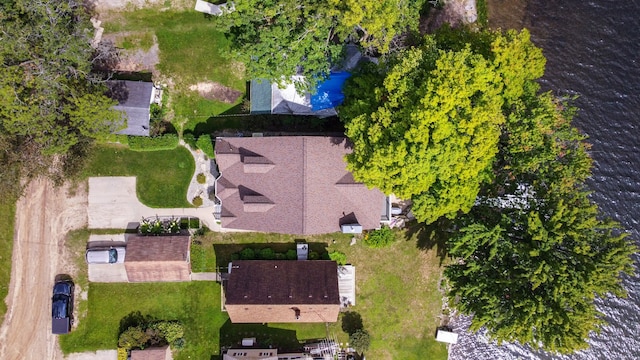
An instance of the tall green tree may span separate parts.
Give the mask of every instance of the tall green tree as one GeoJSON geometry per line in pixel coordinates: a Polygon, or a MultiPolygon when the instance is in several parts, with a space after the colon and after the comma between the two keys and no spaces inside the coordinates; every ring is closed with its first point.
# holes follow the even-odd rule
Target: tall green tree
{"type": "MultiPolygon", "coordinates": [[[[544,61],[540,52],[532,47],[527,33],[510,33],[491,41],[489,56],[505,85],[500,96],[505,100],[502,109],[506,119],[498,143],[499,152],[493,165],[493,181],[483,184],[475,205],[469,214],[458,219],[460,229],[449,241],[450,254],[456,261],[444,271],[450,283],[450,295],[456,307],[465,314],[473,315],[471,330],[486,328],[490,336],[499,341],[515,341],[554,352],[567,353],[588,347],[586,340],[591,331],[597,331],[604,322],[594,303],[594,298],[610,295],[622,296],[626,293],[620,284],[622,272],[633,272],[630,255],[636,250],[618,225],[608,220],[602,220],[597,208],[588,198],[584,183],[590,175],[591,161],[584,135],[570,124],[576,109],[546,93],[538,94],[539,86],[534,80],[544,72],[544,61]],[[527,58],[538,59],[536,64],[528,63],[527,58]]],[[[489,42],[479,41],[474,43],[480,49],[489,42]]]]}
{"type": "Polygon", "coordinates": [[[420,221],[430,223],[442,216],[454,217],[459,211],[469,211],[479,191],[481,182],[489,179],[492,161],[498,150],[497,144],[504,118],[501,109],[503,104],[501,96],[502,83],[492,64],[480,55],[473,53],[468,47],[458,51],[438,50],[436,42],[430,41],[426,46],[405,51],[398,60],[375,69],[379,73],[367,74],[354,80],[346,91],[346,101],[340,112],[341,119],[345,122],[346,134],[353,142],[353,152],[347,156],[348,167],[357,180],[378,188],[386,193],[413,199],[413,212],[420,221]],[[377,81],[375,77],[383,77],[383,81],[377,81]]]}
{"type": "Polygon", "coordinates": [[[104,137],[117,128],[116,124],[121,123],[120,114],[110,109],[114,102],[103,95],[105,88],[91,72],[91,60],[94,54],[90,44],[92,29],[84,6],[72,0],[51,2],[18,0],[3,5],[0,21],[0,131],[2,149],[4,154],[0,160],[7,166],[27,175],[49,170],[54,157],[64,160],[56,163],[64,164],[65,156],[91,139],[104,137]]]}
{"type": "Polygon", "coordinates": [[[234,8],[216,19],[221,30],[225,32],[231,41],[232,51],[231,55],[242,60],[247,66],[247,70],[249,78],[263,78],[278,82],[289,81],[292,76],[300,73],[306,77],[306,81],[311,84],[329,73],[330,68],[338,62],[345,41],[355,41],[371,50],[386,53],[390,51],[393,39],[398,35],[411,30],[417,30],[420,9],[424,5],[424,1],[384,0],[347,1],[337,0],[241,0],[233,2],[234,8]]]}
{"type": "Polygon", "coordinates": [[[385,54],[393,50],[394,39],[398,36],[409,31],[417,29],[421,10],[425,5],[425,0],[416,0],[412,1],[402,0],[329,0],[328,2],[334,9],[333,15],[339,20],[338,29],[342,39],[353,39],[365,48],[385,54]]]}
{"type": "Polygon", "coordinates": [[[614,222],[597,220],[598,212],[596,206],[590,203],[585,192],[576,191],[570,194],[533,201],[529,204],[530,208],[478,206],[472,211],[469,224],[461,228],[458,234],[450,240],[450,255],[459,260],[445,270],[451,289],[449,296],[456,300],[455,306],[463,313],[473,315],[471,331],[486,327],[490,336],[499,341],[515,341],[554,352],[567,353],[586,348],[589,333],[598,330],[603,323],[602,315],[595,307],[594,298],[610,294],[621,296],[625,293],[620,283],[620,274],[633,272],[631,256],[635,249],[614,222]]]}

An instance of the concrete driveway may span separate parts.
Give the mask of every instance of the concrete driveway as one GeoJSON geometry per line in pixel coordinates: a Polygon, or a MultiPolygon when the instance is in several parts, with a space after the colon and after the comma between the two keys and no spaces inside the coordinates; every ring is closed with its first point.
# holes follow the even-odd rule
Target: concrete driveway
{"type": "Polygon", "coordinates": [[[88,227],[92,229],[123,229],[131,227],[130,223],[138,223],[142,217],[158,216],[188,216],[197,217],[210,229],[214,231],[220,231],[220,226],[216,223],[213,213],[213,207],[189,208],[150,208],[139,202],[136,192],[136,177],[90,177],[89,181],[88,208],[88,227]]]}

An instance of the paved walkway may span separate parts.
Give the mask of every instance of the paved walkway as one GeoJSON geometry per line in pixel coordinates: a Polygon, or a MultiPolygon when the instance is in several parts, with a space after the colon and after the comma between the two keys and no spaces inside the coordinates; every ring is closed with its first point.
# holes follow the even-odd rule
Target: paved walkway
{"type": "Polygon", "coordinates": [[[191,280],[194,281],[221,281],[221,278],[220,273],[212,272],[198,272],[194,273],[191,273],[191,280]]]}
{"type": "Polygon", "coordinates": [[[181,145],[191,152],[195,162],[195,170],[187,191],[187,201],[192,203],[194,197],[199,196],[203,199],[203,205],[200,207],[212,207],[216,204],[209,198],[209,194],[214,192],[214,187],[215,179],[214,174],[216,165],[213,159],[209,159],[201,150],[192,150],[188,144],[181,140],[181,145]],[[204,184],[197,183],[197,174],[204,174],[206,180],[204,184]]]}
{"type": "Polygon", "coordinates": [[[213,215],[213,207],[187,208],[151,208],[139,202],[136,193],[136,177],[90,177],[89,182],[88,209],[88,227],[92,229],[121,229],[130,228],[137,224],[143,217],[160,216],[188,216],[197,217],[210,229],[214,231],[223,231],[213,215]]]}

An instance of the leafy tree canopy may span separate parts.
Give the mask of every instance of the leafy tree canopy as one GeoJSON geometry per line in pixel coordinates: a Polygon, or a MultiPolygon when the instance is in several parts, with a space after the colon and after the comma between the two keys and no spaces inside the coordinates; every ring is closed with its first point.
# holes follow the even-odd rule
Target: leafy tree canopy
{"type": "Polygon", "coordinates": [[[635,251],[613,222],[597,220],[597,207],[589,202],[585,192],[577,192],[530,203],[531,208],[526,209],[479,206],[472,211],[471,221],[450,242],[450,255],[462,260],[444,270],[451,286],[450,295],[457,300],[456,307],[464,313],[474,315],[471,330],[487,328],[490,336],[500,341],[516,341],[555,352],[567,353],[588,347],[586,340],[590,331],[597,331],[603,320],[594,303],[595,296],[603,297],[610,293],[620,296],[624,294],[619,277],[622,272],[633,272],[630,255],[635,251]]]}
{"type": "Polygon", "coordinates": [[[89,41],[93,33],[85,9],[82,5],[71,0],[50,2],[17,0],[3,4],[0,13],[0,64],[0,134],[3,153],[2,161],[8,168],[20,163],[22,170],[30,166],[26,173],[30,173],[37,167],[49,167],[53,155],[65,155],[88,139],[104,137],[115,129],[113,124],[120,120],[120,114],[110,109],[114,102],[103,95],[104,89],[91,73],[91,59],[94,54],[89,41]]]}
{"type": "Polygon", "coordinates": [[[249,78],[265,78],[272,81],[282,82],[301,72],[312,85],[318,77],[327,75],[331,66],[338,61],[344,41],[357,41],[365,47],[384,53],[390,52],[392,42],[395,36],[408,30],[417,30],[419,12],[424,4],[424,0],[413,1],[395,0],[367,0],[363,1],[343,0],[242,0],[234,2],[234,9],[216,19],[231,41],[233,55],[238,57],[246,64],[249,78]]]}
{"type": "MultiPolygon", "coordinates": [[[[491,179],[491,166],[498,149],[498,142],[505,119],[502,109],[506,98],[504,84],[511,73],[501,69],[502,64],[494,51],[484,54],[482,46],[467,45],[453,50],[443,49],[439,42],[440,35],[426,40],[426,45],[408,50],[397,57],[376,67],[370,66],[352,80],[345,91],[347,100],[339,113],[347,128],[346,134],[354,142],[354,152],[347,157],[348,166],[357,180],[403,198],[411,198],[414,203],[413,212],[420,221],[431,222],[442,216],[454,217],[459,211],[467,212],[474,203],[482,182],[491,179]]],[[[505,35],[496,32],[481,34],[492,39],[490,47],[497,52],[518,52],[520,48],[509,44],[528,39],[528,34],[519,35],[515,32],[505,35]]]]}
{"type": "MultiPolygon", "coordinates": [[[[499,341],[515,341],[555,352],[567,353],[588,347],[586,340],[590,331],[597,331],[603,323],[602,315],[596,309],[593,299],[611,294],[621,296],[625,293],[620,284],[621,273],[632,273],[631,254],[636,250],[616,224],[608,220],[601,220],[597,208],[587,197],[584,182],[590,175],[591,160],[587,152],[586,137],[570,125],[575,109],[556,99],[549,93],[538,94],[539,86],[533,81],[544,71],[544,61],[534,64],[527,63],[523,55],[540,58],[539,50],[533,49],[526,33],[510,33],[494,39],[489,48],[483,34],[470,43],[481,53],[491,48],[490,56],[504,83],[502,111],[506,119],[498,142],[499,151],[493,164],[492,181],[483,183],[475,206],[469,214],[458,219],[459,230],[449,241],[450,254],[457,261],[444,271],[450,283],[450,295],[459,311],[473,316],[472,329],[486,328],[491,336],[499,341]]],[[[474,35],[462,33],[461,37],[474,35]]]]}

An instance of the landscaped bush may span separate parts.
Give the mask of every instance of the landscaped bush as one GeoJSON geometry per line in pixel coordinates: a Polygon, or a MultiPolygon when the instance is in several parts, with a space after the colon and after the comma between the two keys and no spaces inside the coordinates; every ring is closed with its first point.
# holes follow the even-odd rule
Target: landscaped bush
{"type": "Polygon", "coordinates": [[[205,153],[208,157],[213,158],[215,157],[213,144],[210,135],[206,134],[204,135],[200,135],[198,139],[197,138],[196,146],[205,153]]]}
{"type": "Polygon", "coordinates": [[[318,260],[320,257],[318,253],[314,251],[310,251],[308,255],[309,260],[318,260]]]}
{"type": "Polygon", "coordinates": [[[346,264],[346,255],[343,253],[339,251],[332,251],[328,253],[329,259],[336,262],[338,265],[342,265],[346,264]]]}
{"type": "Polygon", "coordinates": [[[292,249],[291,249],[286,252],[285,256],[287,260],[297,260],[297,251],[292,249]]]}
{"type": "Polygon", "coordinates": [[[184,337],[184,328],[182,324],[176,321],[161,321],[151,325],[150,327],[158,331],[158,335],[166,340],[170,344],[174,343],[175,341],[184,337]]]}
{"type": "Polygon", "coordinates": [[[244,248],[240,253],[240,259],[243,260],[251,260],[255,259],[256,256],[255,251],[251,248],[244,248]]]}
{"type": "Polygon", "coordinates": [[[154,137],[136,136],[128,136],[128,143],[131,150],[138,151],[146,151],[169,150],[175,149],[178,145],[179,141],[177,134],[165,134],[163,135],[154,137]]]}
{"type": "Polygon", "coordinates": [[[127,349],[126,349],[119,347],[117,349],[117,360],[128,360],[128,353],[127,349]]]}
{"type": "Polygon", "coordinates": [[[395,236],[392,230],[388,227],[383,227],[378,230],[374,230],[367,233],[364,238],[364,243],[368,246],[374,248],[380,248],[388,246],[395,240],[395,236]]]}
{"type": "Polygon", "coordinates": [[[203,205],[203,199],[199,196],[197,196],[192,199],[192,203],[195,207],[199,207],[203,205]]]}
{"type": "Polygon", "coordinates": [[[146,235],[174,234],[180,232],[180,219],[174,218],[160,220],[160,218],[156,216],[155,220],[150,218],[148,219],[142,218],[139,229],[141,234],[146,235]]]}
{"type": "Polygon", "coordinates": [[[183,141],[190,146],[193,150],[197,149],[196,141],[195,137],[192,132],[191,134],[190,132],[188,133],[184,133],[183,136],[183,141]]]}
{"type": "Polygon", "coordinates": [[[206,182],[206,175],[203,173],[198,173],[196,177],[197,182],[201,184],[205,184],[206,182]]]}
{"type": "Polygon", "coordinates": [[[137,348],[144,349],[144,348],[151,338],[151,337],[142,326],[132,326],[125,330],[119,337],[118,343],[118,347],[123,348],[127,350],[131,350],[133,348],[137,348]]]}
{"type": "Polygon", "coordinates": [[[260,250],[259,255],[260,259],[267,260],[272,260],[276,258],[276,255],[273,249],[269,248],[264,248],[260,250]]]}
{"type": "Polygon", "coordinates": [[[118,347],[128,350],[135,349],[143,349],[150,346],[155,346],[175,343],[178,340],[184,338],[184,327],[179,321],[154,320],[149,317],[143,317],[141,321],[136,326],[131,326],[121,333],[118,340],[118,347]]]}

